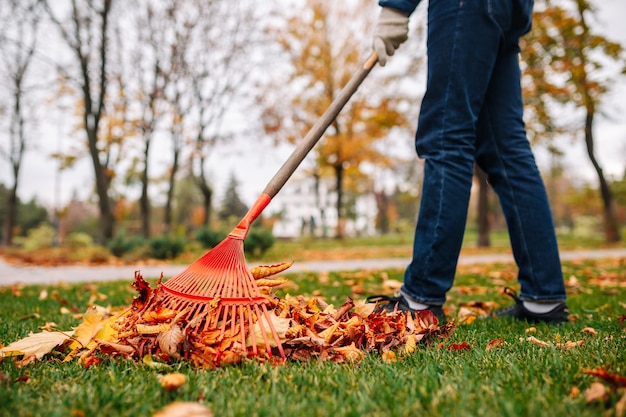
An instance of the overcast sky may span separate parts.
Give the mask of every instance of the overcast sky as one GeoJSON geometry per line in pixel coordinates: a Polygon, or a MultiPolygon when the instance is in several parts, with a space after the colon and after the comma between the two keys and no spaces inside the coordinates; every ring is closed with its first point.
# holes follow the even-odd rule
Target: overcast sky
{"type": "MultiPolygon", "coordinates": [[[[59,119],[57,114],[50,110],[51,122],[41,125],[42,134],[37,143],[37,149],[27,153],[23,162],[20,180],[19,195],[22,200],[28,200],[35,196],[42,203],[51,207],[56,203],[63,205],[67,203],[75,191],[82,199],[89,195],[93,187],[93,169],[88,158],[84,158],[73,169],[65,171],[58,176],[56,163],[49,158],[50,153],[55,152],[59,144],[64,147],[75,141],[75,138],[65,138],[68,132],[67,120],[59,119]],[[55,194],[60,196],[59,201],[55,201],[55,194]],[[60,192],[55,193],[56,186],[60,192]]],[[[251,204],[289,154],[289,149],[284,147],[278,150],[273,149],[260,153],[255,146],[250,146],[248,151],[239,150],[225,155],[221,154],[213,158],[213,166],[214,184],[218,193],[218,199],[231,173],[233,171],[240,182],[240,190],[246,203],[251,204]],[[255,167],[250,172],[247,167],[255,167]]],[[[610,104],[602,109],[607,114],[596,117],[594,133],[597,143],[597,156],[607,175],[620,178],[626,168],[626,102],[626,81],[623,77],[615,87],[610,96],[610,104]]],[[[594,3],[598,6],[597,22],[591,22],[602,33],[626,46],[626,28],[623,23],[626,16],[626,0],[599,0],[594,3]]],[[[571,176],[596,184],[597,177],[587,157],[583,142],[579,140],[567,148],[566,161],[571,176]]],[[[8,165],[5,161],[0,161],[0,181],[6,185],[12,181],[8,165]]],[[[542,169],[546,169],[547,159],[539,149],[537,155],[538,162],[542,169]]]]}

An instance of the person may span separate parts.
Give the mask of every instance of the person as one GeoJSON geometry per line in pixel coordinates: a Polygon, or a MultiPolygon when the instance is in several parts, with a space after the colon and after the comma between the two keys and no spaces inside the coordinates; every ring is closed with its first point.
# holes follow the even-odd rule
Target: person
{"type": "MultiPolygon", "coordinates": [[[[412,259],[405,272],[402,288],[393,296],[371,296],[368,301],[377,303],[377,309],[417,311],[428,310],[440,318],[445,318],[443,308],[447,291],[452,287],[466,223],[474,162],[486,173],[490,184],[498,195],[507,224],[514,258],[518,268],[519,296],[510,288],[504,291],[516,300],[514,305],[495,312],[495,316],[523,319],[534,322],[562,323],[568,320],[565,287],[551,211],[544,185],[528,141],[524,124],[519,60],[519,38],[531,29],[533,0],[430,0],[428,8],[426,91],[420,109],[415,142],[417,154],[424,159],[424,175],[421,202],[415,232],[412,259]]],[[[408,37],[408,22],[420,0],[380,0],[381,11],[374,32],[373,45],[382,67],[408,37]]]]}

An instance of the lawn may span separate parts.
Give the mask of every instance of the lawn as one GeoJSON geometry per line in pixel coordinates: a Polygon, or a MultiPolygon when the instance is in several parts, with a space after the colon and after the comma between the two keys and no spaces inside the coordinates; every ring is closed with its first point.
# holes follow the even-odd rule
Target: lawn
{"type": "MultiPolygon", "coordinates": [[[[11,357],[0,361],[0,416],[87,416],[94,415],[139,416],[150,415],[175,401],[197,401],[205,405],[218,416],[403,416],[407,415],[450,416],[571,416],[626,415],[624,388],[616,388],[584,370],[603,368],[609,375],[626,376],[626,264],[624,260],[596,260],[564,263],[572,321],[561,326],[535,325],[507,320],[475,320],[470,323],[459,323],[450,337],[420,346],[412,355],[398,355],[398,361],[384,361],[379,353],[371,353],[358,363],[337,364],[314,361],[276,365],[251,362],[211,370],[198,370],[186,362],[177,362],[164,369],[126,359],[103,357],[103,362],[85,369],[75,361],[64,363],[62,353],[52,353],[39,362],[19,368],[11,357]],[[164,391],[159,382],[159,374],[179,372],[187,376],[186,383],[175,392],[164,391]],[[587,401],[588,389],[600,382],[606,389],[601,400],[587,401]],[[500,339],[504,342],[493,349],[487,349],[491,342],[500,339]]],[[[69,329],[81,322],[78,315],[91,304],[122,306],[130,304],[134,294],[127,281],[56,286],[0,287],[0,345],[6,345],[54,323],[58,329],[69,329]]],[[[394,282],[401,280],[400,270],[283,274],[291,282],[277,293],[321,297],[336,305],[342,304],[348,295],[358,300],[372,294],[390,291],[394,282]]],[[[508,305],[510,300],[498,292],[504,285],[516,288],[515,269],[512,265],[462,266],[445,311],[449,318],[457,319],[465,306],[478,302],[493,302],[500,306],[508,305]]]]}

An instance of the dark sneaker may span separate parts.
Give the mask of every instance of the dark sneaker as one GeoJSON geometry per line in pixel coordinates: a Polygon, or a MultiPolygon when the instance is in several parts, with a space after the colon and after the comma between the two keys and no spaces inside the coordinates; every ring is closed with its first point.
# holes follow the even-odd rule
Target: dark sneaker
{"type": "Polygon", "coordinates": [[[566,303],[560,303],[552,310],[545,313],[535,313],[530,311],[524,307],[523,302],[517,295],[514,290],[507,287],[504,289],[504,293],[515,300],[515,305],[495,311],[494,315],[497,317],[511,317],[520,320],[525,320],[534,323],[542,322],[551,323],[563,323],[568,321],[569,311],[566,303]]]}
{"type": "Polygon", "coordinates": [[[438,305],[430,305],[427,309],[421,310],[417,310],[413,309],[409,306],[407,301],[400,291],[397,291],[393,296],[381,295],[375,295],[368,297],[366,301],[369,303],[377,303],[374,311],[378,312],[383,311],[407,311],[411,313],[412,317],[415,317],[416,311],[429,311],[433,313],[442,324],[446,319],[442,306],[438,305]]]}

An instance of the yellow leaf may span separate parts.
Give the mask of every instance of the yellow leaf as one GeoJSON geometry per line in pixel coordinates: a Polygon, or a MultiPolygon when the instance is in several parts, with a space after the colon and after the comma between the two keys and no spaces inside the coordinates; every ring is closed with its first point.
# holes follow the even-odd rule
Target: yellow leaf
{"type": "Polygon", "coordinates": [[[176,390],[182,386],[186,381],[186,377],[183,373],[174,372],[176,373],[171,373],[159,376],[160,383],[163,388],[167,391],[172,391],[176,390]]]}
{"type": "Polygon", "coordinates": [[[259,280],[263,278],[266,278],[270,276],[275,275],[287,269],[293,265],[295,261],[289,261],[291,262],[286,262],[278,264],[267,266],[258,266],[251,269],[250,271],[255,280],[259,280]]]}
{"type": "Polygon", "coordinates": [[[331,350],[341,355],[346,359],[350,361],[358,361],[364,358],[364,352],[358,349],[355,345],[353,341],[349,346],[339,347],[335,347],[331,350]]]}
{"type": "Polygon", "coordinates": [[[382,359],[384,363],[392,363],[397,361],[396,354],[392,351],[386,351],[382,353],[382,359]]]}
{"type": "Polygon", "coordinates": [[[70,346],[71,349],[86,348],[87,346],[101,329],[104,323],[104,319],[101,313],[95,308],[91,306],[83,316],[83,321],[75,330],[75,341],[70,346]]]}
{"type": "Polygon", "coordinates": [[[24,355],[24,360],[34,356],[37,359],[41,359],[45,354],[49,353],[52,349],[70,339],[71,339],[73,332],[50,332],[45,330],[39,333],[31,334],[25,338],[12,343],[7,346],[0,349],[0,357],[11,356],[17,356],[24,355]]]}

